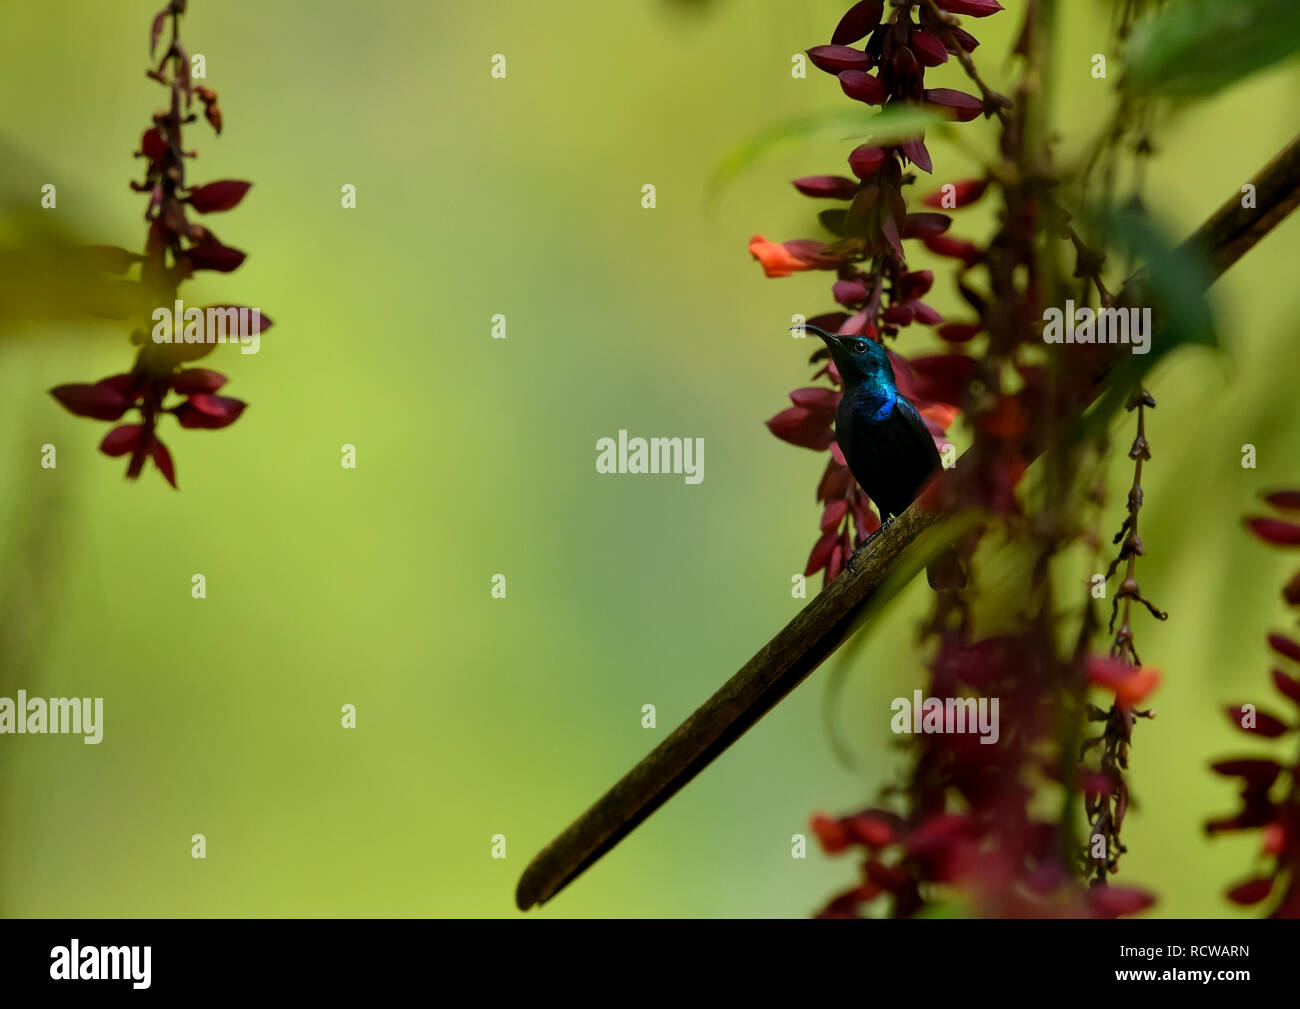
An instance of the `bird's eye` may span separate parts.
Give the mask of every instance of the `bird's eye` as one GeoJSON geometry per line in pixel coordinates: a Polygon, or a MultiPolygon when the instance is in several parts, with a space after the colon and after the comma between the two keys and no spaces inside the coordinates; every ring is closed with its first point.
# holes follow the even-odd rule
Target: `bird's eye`
{"type": "Polygon", "coordinates": [[[867,349],[866,341],[862,339],[856,339],[853,344],[854,353],[860,354],[865,353],[867,349]]]}

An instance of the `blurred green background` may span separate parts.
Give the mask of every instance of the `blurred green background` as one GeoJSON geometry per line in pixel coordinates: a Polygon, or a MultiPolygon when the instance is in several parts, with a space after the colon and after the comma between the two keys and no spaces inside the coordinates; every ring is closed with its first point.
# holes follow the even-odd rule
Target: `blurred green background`
{"type": "MultiPolygon", "coordinates": [[[[814,235],[812,205],[787,184],[796,175],[840,172],[850,143],[831,137],[775,152],[709,207],[703,197],[712,168],[731,147],[777,121],[844,101],[829,76],[790,77],[791,54],[826,40],[847,2],[396,3],[193,1],[181,37],[206,63],[227,120],[222,137],[193,126],[191,180],[251,179],[242,207],[209,224],[250,257],[242,270],[185,284],[187,301],[255,304],[277,322],[254,357],[219,348],[208,360],[252,406],[223,432],[164,430],[182,489],[176,494],[152,469],[135,485],[95,449],[107,426],[65,414],[45,390],[126,370],[133,355],[124,328],[110,324],[24,326],[0,336],[1,693],[105,697],[105,741],[92,747],[71,736],[0,736],[0,912],[10,915],[513,915],[513,888],[528,859],[730,675],[803,604],[789,593],[816,534],[815,484],[825,458],[778,442],[761,425],[808,376],[807,348],[784,333],[792,314],[831,308],[825,275],[766,281],[745,250],[754,232],[776,240],[814,235]],[[705,481],[597,476],[594,442],[618,432],[705,438],[705,481]],[[57,445],[58,469],[40,468],[40,445],[57,445]],[[489,339],[493,314],[507,315],[508,339],[489,339]],[[191,834],[206,834],[208,859],[190,858],[191,834]],[[357,705],[358,728],[339,728],[342,704],[357,705]],[[357,445],[357,469],[340,468],[342,444],[357,445]],[[207,599],[190,598],[192,574],[207,575],[207,599]],[[508,576],[507,599],[489,597],[493,574],[508,576]],[[343,184],[357,186],[356,210],[339,207],[343,184]],[[639,725],[645,703],[657,705],[658,728],[639,725]],[[489,857],[496,833],[507,835],[507,859],[489,857]],[[495,53],[507,56],[507,78],[489,75],[495,53]],[[645,183],[657,186],[657,208],[639,205],[645,183]]],[[[1138,726],[1122,879],[1158,891],[1157,915],[1233,915],[1222,888],[1248,874],[1256,837],[1205,840],[1201,821],[1234,808],[1231,784],[1208,773],[1207,760],[1244,751],[1220,707],[1269,697],[1264,633],[1282,622],[1278,588],[1295,561],[1248,540],[1237,521],[1259,488],[1300,483],[1300,425],[1294,424],[1300,221],[1288,221],[1213,290],[1229,356],[1180,353],[1155,375],[1142,585],[1171,619],[1136,625],[1142,657],[1165,672],[1156,721],[1138,726]],[[1242,444],[1258,446],[1258,469],[1240,467],[1242,444]]],[[[857,874],[850,860],[789,855],[813,810],[845,812],[868,801],[901,763],[887,731],[889,699],[922,682],[914,640],[926,593],[914,584],[854,661],[839,716],[861,766],[837,761],[822,718],[824,668],[678,797],[537,916],[806,915],[857,874]]],[[[148,24],[157,2],[9,0],[0,11],[4,196],[35,212],[44,183],[58,186],[58,224],[90,242],[142,246],[142,200],[125,185],[142,170],[130,155],[164,92],[143,75],[148,24]]],[[[1284,65],[1164,123],[1147,194],[1175,236],[1185,235],[1297,132],[1300,73],[1284,65]]],[[[1057,65],[1063,155],[1078,154],[1104,124],[1112,82],[1093,80],[1091,55],[1108,47],[1109,5],[1069,2],[1057,65]]],[[[1018,2],[975,26],[983,72],[1005,83],[1018,2]]],[[[960,130],[965,149],[935,140],[936,182],[971,174],[992,133],[977,122],[960,130]]],[[[1118,525],[1131,467],[1116,453],[1108,525],[1118,525]]],[[[965,86],[952,64],[929,72],[931,86],[965,86]]],[[[954,230],[978,236],[990,220],[982,207],[954,230]]],[[[939,342],[917,328],[900,349],[920,353],[939,342]]],[[[935,307],[957,308],[941,273],[935,307]]]]}

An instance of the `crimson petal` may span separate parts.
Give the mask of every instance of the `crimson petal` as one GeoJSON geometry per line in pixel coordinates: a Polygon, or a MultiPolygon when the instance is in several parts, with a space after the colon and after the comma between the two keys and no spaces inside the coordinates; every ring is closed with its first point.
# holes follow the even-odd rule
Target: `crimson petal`
{"type": "Polygon", "coordinates": [[[172,458],[168,450],[161,440],[154,437],[149,453],[157,467],[173,488],[177,488],[172,458]]]}
{"type": "Polygon", "coordinates": [[[867,35],[879,24],[883,9],[883,0],[862,0],[856,3],[844,14],[833,33],[832,42],[837,45],[847,45],[858,41],[867,35]]]}
{"type": "Polygon", "coordinates": [[[824,413],[814,413],[804,408],[795,406],[781,412],[766,422],[770,431],[779,438],[796,445],[820,451],[827,449],[834,440],[834,435],[830,428],[830,417],[824,413]]]}
{"type": "Polygon", "coordinates": [[[108,380],[93,384],[70,384],[54,387],[49,391],[64,408],[77,415],[103,420],[118,420],[131,405],[131,401],[108,380]]]}
{"type": "Polygon", "coordinates": [[[983,104],[980,99],[967,93],[948,88],[924,89],[923,95],[926,103],[949,110],[957,121],[962,122],[970,121],[980,116],[983,111],[983,104]]]}
{"type": "Polygon", "coordinates": [[[1269,543],[1291,546],[1300,545],[1300,525],[1278,519],[1258,517],[1249,517],[1244,520],[1248,529],[1258,537],[1269,543]]]}
{"type": "Polygon", "coordinates": [[[834,44],[817,46],[807,50],[807,54],[816,67],[834,75],[846,70],[869,70],[874,62],[872,58],[867,52],[842,45],[834,44]]]}
{"type": "Polygon", "coordinates": [[[848,97],[868,104],[877,105],[883,102],[887,94],[885,85],[879,78],[862,71],[850,70],[841,72],[838,77],[842,89],[848,97]]]}
{"type": "Polygon", "coordinates": [[[193,208],[202,213],[218,212],[232,209],[243,199],[251,186],[250,182],[231,180],[222,180],[195,188],[190,193],[188,201],[193,208]]]}
{"type": "Polygon", "coordinates": [[[793,180],[793,185],[803,194],[812,197],[851,200],[858,190],[858,181],[840,176],[809,176],[793,180]]]}
{"type": "Polygon", "coordinates": [[[144,426],[137,424],[117,426],[106,435],[99,446],[99,450],[110,457],[116,457],[134,451],[138,443],[144,426]]]}

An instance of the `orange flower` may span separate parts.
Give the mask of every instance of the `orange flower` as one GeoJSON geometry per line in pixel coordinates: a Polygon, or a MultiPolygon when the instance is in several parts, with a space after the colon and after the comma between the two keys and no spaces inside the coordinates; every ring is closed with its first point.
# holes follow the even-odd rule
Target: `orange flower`
{"type": "Polygon", "coordinates": [[[931,402],[917,410],[923,417],[932,421],[945,431],[951,427],[961,412],[959,408],[948,403],[931,402]]]}
{"type": "Polygon", "coordinates": [[[1122,659],[1092,655],[1087,662],[1087,678],[1093,684],[1113,692],[1118,703],[1123,707],[1131,707],[1144,700],[1159,684],[1160,672],[1151,668],[1135,668],[1122,659]]]}
{"type": "Polygon", "coordinates": [[[768,278],[790,276],[793,272],[811,270],[812,265],[796,257],[785,245],[768,241],[760,235],[755,235],[750,239],[749,250],[752,256],[762,264],[768,278]]]}

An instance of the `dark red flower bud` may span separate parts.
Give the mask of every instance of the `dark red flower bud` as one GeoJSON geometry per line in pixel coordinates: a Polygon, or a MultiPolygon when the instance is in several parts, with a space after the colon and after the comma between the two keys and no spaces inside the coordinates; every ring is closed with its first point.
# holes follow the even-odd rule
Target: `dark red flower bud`
{"type": "Polygon", "coordinates": [[[273,320],[258,309],[228,303],[202,306],[206,317],[212,317],[212,313],[219,312],[226,327],[226,332],[229,339],[243,338],[258,334],[265,334],[274,324],[273,320]]]}
{"type": "Polygon", "coordinates": [[[769,420],[766,425],[775,436],[793,444],[819,451],[826,450],[835,439],[830,427],[830,417],[820,412],[815,413],[798,406],[786,409],[769,420]]]}
{"type": "Polygon", "coordinates": [[[932,172],[933,164],[928,150],[922,138],[912,138],[902,142],[900,145],[907,158],[918,168],[928,173],[932,172]]]}
{"type": "Polygon", "coordinates": [[[857,70],[842,71],[838,76],[842,90],[848,97],[872,105],[881,104],[886,96],[886,89],[884,83],[876,76],[857,70]]]}
{"type": "Polygon", "coordinates": [[[855,180],[839,176],[811,176],[793,180],[793,184],[802,194],[813,197],[849,200],[855,196],[859,183],[855,180]]]}
{"type": "Polygon", "coordinates": [[[1263,498],[1267,503],[1277,508],[1287,510],[1300,510],[1300,490],[1289,489],[1266,493],[1263,498]]]}
{"type": "Polygon", "coordinates": [[[1226,713],[1235,726],[1245,732],[1271,738],[1276,738],[1286,733],[1289,727],[1280,719],[1258,709],[1254,706],[1236,705],[1225,708],[1226,713]]]}
{"type": "Polygon", "coordinates": [[[153,437],[149,453],[157,467],[173,488],[177,487],[172,459],[168,450],[160,439],[153,437]]]}
{"type": "Polygon", "coordinates": [[[1242,777],[1253,789],[1266,791],[1276,779],[1283,768],[1277,762],[1269,759],[1244,758],[1217,761],[1210,765],[1215,773],[1229,777],[1242,777]]]}
{"type": "Polygon", "coordinates": [[[1260,877],[1237,884],[1227,891],[1228,900],[1241,905],[1252,905],[1260,902],[1268,896],[1272,888],[1273,880],[1269,877],[1260,877]]]}
{"type": "Polygon", "coordinates": [[[117,457],[134,451],[138,444],[143,428],[141,424],[131,424],[113,428],[105,437],[99,446],[99,450],[110,457],[117,457]]]}
{"type": "Polygon", "coordinates": [[[1271,648],[1280,654],[1300,663],[1300,644],[1278,633],[1268,635],[1268,642],[1271,648]]]}
{"type": "Polygon", "coordinates": [[[995,0],[936,0],[936,5],[949,13],[974,17],[986,17],[1005,9],[995,0]]]}
{"type": "Polygon", "coordinates": [[[883,0],[862,0],[850,8],[841,19],[832,35],[832,43],[839,45],[848,45],[858,41],[867,35],[879,24],[883,9],[883,0]]]}
{"type": "Polygon", "coordinates": [[[1300,572],[1297,572],[1289,581],[1283,589],[1283,596],[1285,600],[1289,605],[1296,606],[1300,605],[1300,572]]]}
{"type": "Polygon", "coordinates": [[[213,370],[200,368],[191,368],[176,372],[172,378],[171,387],[176,393],[187,396],[197,393],[209,393],[214,392],[223,386],[227,381],[227,377],[213,370]]]}
{"type": "Polygon", "coordinates": [[[921,212],[908,214],[901,235],[903,239],[916,238],[927,239],[939,236],[948,230],[952,219],[942,214],[921,212]]]}
{"type": "Polygon", "coordinates": [[[962,260],[968,268],[983,260],[983,252],[977,246],[970,242],[953,238],[949,236],[943,234],[923,238],[924,243],[928,249],[936,254],[962,260]]]}
{"type": "Polygon", "coordinates": [[[909,304],[913,311],[914,321],[924,325],[932,326],[937,325],[943,321],[942,317],[939,312],[924,302],[912,300],[909,304]]]}
{"type": "Polygon", "coordinates": [[[924,197],[922,201],[925,205],[937,208],[950,209],[966,206],[978,200],[986,191],[988,184],[987,180],[979,179],[967,179],[948,184],[924,197]]]}
{"type": "Polygon", "coordinates": [[[944,64],[948,60],[949,55],[943,43],[935,36],[923,30],[918,29],[911,33],[908,45],[917,59],[923,66],[932,67],[944,64]]]}
{"type": "Polygon", "coordinates": [[[883,148],[869,144],[859,146],[852,151],[848,157],[848,162],[851,169],[860,179],[867,179],[874,175],[886,158],[887,153],[883,148]]]}
{"type": "Polygon", "coordinates": [[[108,379],[94,384],[70,384],[54,387],[49,391],[64,408],[77,415],[108,421],[117,420],[132,405],[132,401],[108,379]]]}
{"type": "Polygon", "coordinates": [[[939,337],[951,343],[962,343],[974,338],[981,330],[982,326],[977,323],[947,323],[937,330],[939,337]]]}
{"type": "Polygon", "coordinates": [[[838,529],[847,512],[848,503],[843,497],[830,501],[825,509],[820,522],[820,527],[823,533],[829,532],[838,529]]]}
{"type": "Polygon", "coordinates": [[[949,27],[954,39],[961,48],[968,53],[974,51],[980,43],[975,37],[968,32],[958,27],[949,27]]]}
{"type": "Polygon", "coordinates": [[[980,99],[967,93],[947,88],[924,89],[923,96],[926,103],[947,111],[959,122],[971,121],[983,113],[983,104],[980,99]]]}
{"type": "Polygon", "coordinates": [[[921,77],[921,65],[911,49],[901,46],[895,49],[891,61],[892,70],[896,80],[904,81],[914,77],[921,77]]]}
{"type": "Polygon", "coordinates": [[[834,75],[846,70],[859,70],[864,71],[870,69],[873,63],[872,57],[864,51],[841,45],[821,45],[807,50],[807,55],[816,67],[834,75]]]}
{"type": "Polygon", "coordinates": [[[846,465],[832,458],[823,474],[817,489],[817,501],[828,501],[845,495],[854,485],[854,480],[846,465]]]}
{"type": "Polygon", "coordinates": [[[898,287],[895,295],[899,300],[906,301],[921,297],[932,289],[934,278],[933,272],[929,270],[920,270],[907,273],[899,278],[898,287]]]}
{"type": "Polygon", "coordinates": [[[167,145],[158,129],[152,128],[145,131],[142,137],[140,152],[150,161],[156,163],[162,159],[167,152],[167,145]]]}
{"type": "Polygon", "coordinates": [[[218,396],[208,393],[196,393],[175,409],[175,414],[182,427],[201,429],[219,429],[234,423],[248,405],[243,401],[235,398],[218,396]]]}
{"type": "Polygon", "coordinates": [[[201,186],[191,191],[187,201],[196,210],[202,213],[226,211],[236,206],[243,198],[251,186],[250,182],[230,180],[222,180],[201,186]]]}
{"type": "Polygon", "coordinates": [[[226,273],[237,269],[246,258],[246,254],[239,250],[225,246],[214,240],[210,240],[191,247],[182,254],[187,259],[194,270],[204,269],[226,273]]]}
{"type": "Polygon", "coordinates": [[[832,288],[832,296],[839,303],[848,307],[854,307],[866,301],[870,294],[870,290],[865,282],[857,279],[837,281],[832,288]]]}
{"type": "Polygon", "coordinates": [[[140,391],[137,387],[138,381],[136,377],[128,373],[123,373],[103,379],[100,384],[116,390],[133,403],[139,398],[140,391]]]}
{"type": "Polygon", "coordinates": [[[1271,804],[1264,802],[1250,806],[1233,816],[1208,821],[1205,826],[1206,833],[1212,836],[1219,833],[1253,828],[1262,826],[1273,821],[1275,812],[1271,804]]]}
{"type": "Polygon", "coordinates": [[[827,566],[833,552],[837,547],[839,540],[838,533],[833,529],[822,535],[812,549],[804,573],[805,577],[812,576],[827,566]]]}
{"type": "Polygon", "coordinates": [[[906,304],[897,304],[891,306],[882,313],[882,320],[887,324],[894,326],[908,326],[913,321],[914,313],[912,308],[906,304]]]}
{"type": "Polygon", "coordinates": [[[1300,545],[1300,525],[1277,519],[1258,517],[1248,517],[1244,520],[1248,529],[1258,537],[1263,540],[1270,543],[1289,546],[1300,545]]]}
{"type": "Polygon", "coordinates": [[[1296,704],[1300,704],[1300,680],[1293,677],[1278,669],[1272,669],[1272,677],[1274,684],[1278,691],[1296,704]]]}

